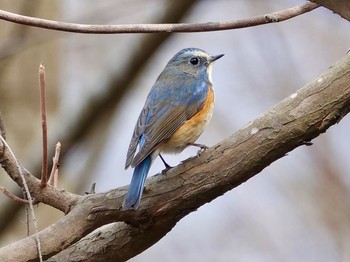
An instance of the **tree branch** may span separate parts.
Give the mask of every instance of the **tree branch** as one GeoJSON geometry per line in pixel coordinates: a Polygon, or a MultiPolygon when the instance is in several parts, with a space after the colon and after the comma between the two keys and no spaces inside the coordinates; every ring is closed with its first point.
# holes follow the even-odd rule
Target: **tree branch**
{"type": "Polygon", "coordinates": [[[57,142],[55,148],[55,154],[53,158],[53,163],[52,168],[49,179],[48,183],[54,187],[57,188],[58,182],[58,171],[60,164],[59,165],[59,160],[61,149],[61,143],[59,142],[57,142]]]}
{"type": "Polygon", "coordinates": [[[0,10],[0,19],[24,25],[26,25],[53,30],[78,33],[93,34],[105,34],[138,33],[173,32],[202,32],[211,31],[228,30],[249,27],[283,21],[289,19],[319,7],[319,5],[308,1],[307,3],[284,10],[265,15],[262,15],[249,18],[231,21],[219,22],[198,23],[192,24],[183,23],[175,24],[135,24],[113,25],[92,25],[68,23],[43,19],[25,16],[12,13],[2,10],[0,10]]]}
{"type": "Polygon", "coordinates": [[[48,155],[47,150],[48,146],[47,137],[47,127],[46,106],[46,90],[45,71],[45,67],[43,63],[41,63],[39,67],[39,77],[40,97],[42,128],[42,162],[41,183],[41,187],[46,187],[47,183],[48,155]]]}
{"type": "Polygon", "coordinates": [[[49,186],[42,188],[41,185],[40,180],[39,180],[31,174],[24,168],[20,164],[17,160],[5,146],[2,140],[0,140],[0,163],[2,167],[11,178],[13,180],[22,188],[23,186],[23,182],[21,176],[21,172],[22,172],[29,189],[29,191],[33,199],[33,204],[38,203],[44,203],[49,205],[60,210],[65,213],[68,213],[72,207],[76,202],[80,196],[49,186]]]}
{"type": "Polygon", "coordinates": [[[11,199],[15,201],[20,204],[29,204],[29,201],[25,199],[20,198],[13,194],[4,187],[0,186],[0,191],[5,195],[11,199]]]}
{"type": "MultiPolygon", "coordinates": [[[[139,226],[128,226],[123,223],[114,224],[87,236],[48,261],[65,261],[72,254],[77,258],[83,258],[89,261],[124,261],[140,253],[155,243],[171,230],[180,219],[201,206],[244,182],[298,146],[305,144],[309,145],[311,140],[327,130],[332,125],[339,122],[344,116],[350,112],[350,55],[347,55],[314,81],[290,96],[231,136],[202,154],[199,158],[195,157],[189,161],[171,170],[164,176],[156,176],[149,179],[146,185],[148,190],[142,200],[141,209],[131,214],[129,223],[139,226]]],[[[100,215],[116,215],[108,209],[100,215]]],[[[121,204],[122,199],[116,203],[121,204]]]]}
{"type": "MultiPolygon", "coordinates": [[[[79,198],[78,202],[66,216],[56,223],[38,233],[43,243],[42,247],[43,257],[47,258],[62,250],[64,250],[48,261],[67,261],[74,256],[75,261],[124,261],[138,254],[158,241],[182,218],[196,209],[244,182],[295,148],[305,144],[310,145],[310,141],[324,132],[332,125],[339,122],[350,110],[350,55],[347,55],[314,81],[282,101],[234,134],[197,157],[192,158],[163,175],[158,175],[148,178],[140,209],[123,211],[121,207],[126,190],[124,187],[101,194],[89,195],[79,198]],[[101,226],[116,221],[124,221],[129,224],[117,223],[85,237],[75,244],[74,242],[101,226]]],[[[36,255],[32,238],[27,238],[0,249],[0,261],[24,261],[22,258],[36,260],[36,255]]]]}
{"type": "MultiPolygon", "coordinates": [[[[34,227],[35,233],[38,233],[38,229],[35,212],[33,206],[34,202],[32,197],[22,168],[20,165],[11,149],[5,140],[1,135],[0,137],[1,142],[5,147],[5,149],[9,154],[13,160],[17,170],[17,172],[20,176],[23,187],[23,192],[29,203],[29,208],[31,215],[32,222],[34,227]]],[[[37,255],[39,259],[40,262],[44,261],[43,260],[42,258],[41,247],[40,238],[39,240],[38,234],[35,234],[34,240],[35,239],[37,255]]],[[[27,223],[27,230],[29,230],[29,223],[27,223]]]]}
{"type": "Polygon", "coordinates": [[[6,130],[5,130],[3,118],[1,112],[0,113],[0,134],[6,141],[6,130]]]}

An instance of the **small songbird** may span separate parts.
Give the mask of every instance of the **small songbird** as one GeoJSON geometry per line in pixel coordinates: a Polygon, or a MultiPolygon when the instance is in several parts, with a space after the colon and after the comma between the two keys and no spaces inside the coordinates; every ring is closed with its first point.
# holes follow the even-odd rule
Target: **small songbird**
{"type": "Polygon", "coordinates": [[[213,113],[214,101],[214,93],[211,75],[213,62],[222,57],[223,54],[212,56],[200,49],[196,48],[187,48],[178,52],[168,63],[159,76],[149,93],[144,106],[137,121],[128,150],[125,168],[131,167],[135,167],[130,185],[125,199],[123,205],[123,209],[137,209],[140,203],[141,198],[146,178],[153,160],[159,155],[167,168],[171,167],[165,162],[160,153],[178,153],[184,150],[188,146],[193,145],[195,146],[206,147],[202,145],[194,143],[205,129],[213,113]],[[138,151],[135,156],[135,153],[138,146],[138,151]]]}

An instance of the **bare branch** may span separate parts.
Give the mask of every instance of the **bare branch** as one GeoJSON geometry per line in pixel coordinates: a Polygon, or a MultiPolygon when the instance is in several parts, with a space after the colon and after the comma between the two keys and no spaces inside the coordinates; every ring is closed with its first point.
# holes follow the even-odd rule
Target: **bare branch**
{"type": "MultiPolygon", "coordinates": [[[[25,192],[29,202],[29,207],[31,212],[32,220],[34,227],[35,233],[39,233],[38,232],[38,226],[36,221],[36,217],[33,205],[33,199],[30,193],[30,191],[25,178],[23,170],[16,158],[14,154],[9,146],[2,136],[0,136],[0,139],[5,146],[7,150],[11,155],[15,162],[16,168],[17,168],[21,178],[25,192]]],[[[36,246],[37,252],[40,262],[42,262],[43,261],[41,249],[41,245],[40,240],[38,235],[36,234],[35,237],[36,246]]]]}
{"type": "Polygon", "coordinates": [[[58,141],[55,147],[55,154],[53,158],[53,164],[49,179],[48,184],[52,185],[53,187],[57,188],[58,180],[58,171],[60,164],[59,165],[59,160],[61,149],[61,143],[59,142],[58,141]]]}
{"type": "Polygon", "coordinates": [[[134,33],[178,32],[202,32],[237,29],[277,22],[280,22],[310,11],[318,7],[318,4],[307,2],[307,3],[284,10],[276,12],[270,14],[262,15],[244,19],[229,21],[217,22],[197,23],[191,24],[187,23],[171,24],[136,24],[114,25],[92,25],[68,23],[25,16],[12,13],[0,9],[0,19],[24,25],[26,25],[53,30],[78,33],[93,34],[111,34],[134,33]]]}
{"type": "Polygon", "coordinates": [[[6,130],[5,130],[3,118],[1,112],[0,113],[0,134],[6,141],[6,130]]]}
{"type": "Polygon", "coordinates": [[[29,201],[25,199],[20,198],[13,194],[4,187],[0,186],[0,191],[5,195],[16,202],[20,204],[29,204],[29,201]]]}
{"type": "Polygon", "coordinates": [[[24,183],[21,175],[25,176],[25,181],[29,188],[31,195],[36,199],[31,203],[43,203],[47,204],[64,212],[64,213],[68,213],[75,204],[79,197],[79,196],[51,186],[47,186],[43,189],[40,185],[40,181],[20,165],[14,155],[8,148],[4,140],[0,135],[0,163],[2,167],[11,178],[13,180],[22,188],[24,187],[24,183]],[[21,168],[17,169],[19,165],[21,168]]]}
{"type": "Polygon", "coordinates": [[[42,120],[42,162],[41,183],[41,187],[46,187],[47,183],[48,156],[47,151],[47,127],[46,106],[46,91],[45,72],[45,68],[43,63],[41,63],[39,67],[39,73],[40,95],[41,112],[42,120]]]}

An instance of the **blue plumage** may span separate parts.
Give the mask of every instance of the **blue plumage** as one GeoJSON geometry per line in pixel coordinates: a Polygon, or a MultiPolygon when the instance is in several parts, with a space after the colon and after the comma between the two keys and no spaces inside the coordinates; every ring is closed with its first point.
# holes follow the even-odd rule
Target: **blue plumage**
{"type": "Polygon", "coordinates": [[[224,55],[211,56],[202,50],[194,48],[188,48],[180,51],[170,60],[151,89],[144,106],[137,121],[127,154],[126,169],[130,166],[135,167],[131,183],[123,205],[123,209],[136,209],[139,205],[146,178],[152,162],[161,152],[180,152],[186,147],[195,141],[202,132],[207,124],[211,116],[214,100],[211,79],[211,63],[224,55]],[[190,121],[196,115],[196,121],[190,121]],[[136,153],[137,146],[139,146],[138,152],[136,153]],[[184,133],[178,133],[179,130],[184,133]],[[195,122],[202,121],[203,123],[195,122]]]}
{"type": "Polygon", "coordinates": [[[149,170],[152,162],[151,156],[147,156],[142,162],[135,167],[130,185],[125,199],[123,205],[123,209],[133,209],[137,208],[140,202],[144,186],[147,176],[149,170]]]}

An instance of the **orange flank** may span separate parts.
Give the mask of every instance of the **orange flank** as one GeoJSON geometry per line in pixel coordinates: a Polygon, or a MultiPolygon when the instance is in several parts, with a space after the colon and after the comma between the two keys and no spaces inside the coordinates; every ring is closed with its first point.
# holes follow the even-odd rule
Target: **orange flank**
{"type": "Polygon", "coordinates": [[[180,152],[190,143],[195,142],[202,133],[209,122],[211,118],[213,112],[214,104],[214,92],[211,86],[208,91],[208,95],[206,100],[201,110],[196,113],[192,118],[188,120],[175,132],[171,138],[161,144],[160,148],[160,152],[172,152],[176,151],[180,152]]]}

